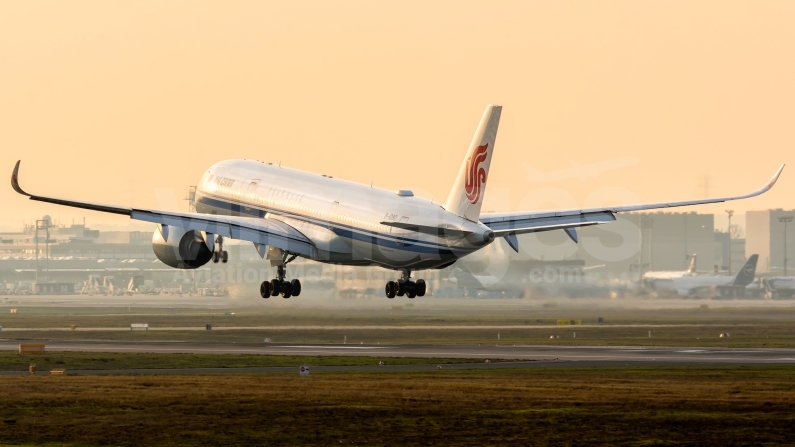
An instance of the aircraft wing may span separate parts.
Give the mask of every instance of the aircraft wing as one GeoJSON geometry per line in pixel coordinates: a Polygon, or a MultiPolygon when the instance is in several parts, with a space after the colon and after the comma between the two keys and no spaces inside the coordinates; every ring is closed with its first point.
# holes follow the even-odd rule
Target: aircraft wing
{"type": "Polygon", "coordinates": [[[572,229],[576,227],[593,225],[605,223],[616,220],[615,213],[670,208],[675,207],[723,202],[748,198],[760,195],[771,189],[779,177],[785,166],[781,165],[769,182],[759,189],[750,193],[742,195],[717,198],[633,205],[598,208],[565,210],[545,212],[485,213],[480,214],[480,221],[494,232],[496,236],[508,236],[518,234],[561,229],[567,229],[570,236],[576,240],[572,229]]]}
{"type": "Polygon", "coordinates": [[[18,161],[14,169],[11,180],[11,185],[17,193],[27,196],[32,200],[61,205],[128,216],[132,219],[211,233],[234,239],[249,241],[262,246],[268,245],[294,253],[309,256],[314,247],[310,240],[292,227],[280,221],[273,219],[259,219],[247,217],[229,216],[224,216],[196,213],[186,213],[122,207],[29,194],[20,187],[18,177],[20,162],[18,161]]]}

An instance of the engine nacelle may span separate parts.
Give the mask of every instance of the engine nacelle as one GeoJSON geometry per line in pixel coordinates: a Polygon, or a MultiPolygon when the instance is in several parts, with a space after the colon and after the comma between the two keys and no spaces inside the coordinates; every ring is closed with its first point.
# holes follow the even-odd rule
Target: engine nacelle
{"type": "Polygon", "coordinates": [[[213,252],[206,242],[202,232],[171,226],[159,225],[154,232],[152,240],[152,248],[158,259],[168,266],[181,269],[194,269],[203,266],[211,260],[213,252]]]}

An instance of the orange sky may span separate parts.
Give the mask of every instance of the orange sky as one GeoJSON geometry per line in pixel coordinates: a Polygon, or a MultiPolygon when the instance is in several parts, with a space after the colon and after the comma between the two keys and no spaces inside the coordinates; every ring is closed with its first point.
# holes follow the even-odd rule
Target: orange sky
{"type": "MultiPolygon", "coordinates": [[[[410,187],[421,195],[444,201],[486,103],[504,105],[487,191],[487,209],[592,205],[602,202],[655,201],[740,193],[763,185],[780,163],[791,163],[777,186],[765,196],[730,205],[737,211],[795,206],[795,2],[617,2],[267,2],[136,1],[0,2],[0,175],[8,177],[16,159],[23,159],[22,184],[32,192],[142,207],[170,206],[162,191],[172,189],[180,199],[208,165],[224,158],[255,158],[389,188],[410,187]],[[638,162],[583,180],[579,177],[545,182],[529,181],[523,163],[545,172],[632,156],[638,162]]],[[[126,225],[126,218],[29,202],[11,191],[6,179],[0,190],[0,228],[11,229],[47,212],[64,222],[87,216],[89,224],[126,225]]],[[[724,204],[693,210],[723,212],[724,204]]]]}

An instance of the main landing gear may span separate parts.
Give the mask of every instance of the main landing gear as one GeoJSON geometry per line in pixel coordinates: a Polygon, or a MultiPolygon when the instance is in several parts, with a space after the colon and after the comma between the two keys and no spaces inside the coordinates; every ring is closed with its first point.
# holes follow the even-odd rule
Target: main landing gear
{"type": "Polygon", "coordinates": [[[296,258],[296,254],[287,259],[287,255],[285,252],[285,259],[283,263],[277,267],[277,278],[270,281],[265,281],[261,283],[260,291],[262,298],[267,298],[281,294],[282,297],[286,299],[292,296],[299,296],[301,292],[301,284],[298,278],[288,282],[285,278],[286,274],[286,264],[290,262],[296,258]]]}
{"type": "Polygon", "coordinates": [[[223,264],[228,262],[228,252],[223,249],[223,236],[217,236],[216,243],[217,247],[212,256],[212,261],[217,264],[220,260],[223,264]]]}
{"type": "Polygon", "coordinates": [[[426,292],[426,284],[424,280],[420,279],[415,282],[410,279],[410,271],[404,271],[400,279],[396,281],[388,281],[385,288],[386,297],[391,299],[396,296],[401,296],[405,295],[412,300],[416,296],[424,296],[426,292]]]}

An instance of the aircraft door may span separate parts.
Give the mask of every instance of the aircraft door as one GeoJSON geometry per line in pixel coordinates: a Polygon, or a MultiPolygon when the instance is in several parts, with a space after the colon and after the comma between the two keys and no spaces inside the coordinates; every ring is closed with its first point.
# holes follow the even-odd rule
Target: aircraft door
{"type": "MultiPolygon", "coordinates": [[[[260,179],[252,179],[248,185],[243,192],[244,194],[244,201],[249,203],[253,203],[255,201],[257,188],[260,181],[260,179]]],[[[249,216],[258,215],[258,213],[249,205],[244,206],[245,215],[249,216]]]]}

